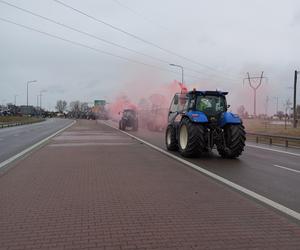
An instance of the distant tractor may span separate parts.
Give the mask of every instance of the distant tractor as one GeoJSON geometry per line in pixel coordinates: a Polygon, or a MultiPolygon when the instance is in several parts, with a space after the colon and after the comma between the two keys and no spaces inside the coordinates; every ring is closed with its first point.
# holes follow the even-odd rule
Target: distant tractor
{"type": "Polygon", "coordinates": [[[127,128],[131,128],[132,131],[137,131],[138,129],[138,118],[137,113],[135,110],[131,109],[125,109],[123,112],[121,120],[119,122],[119,129],[122,130],[126,130],[127,128]]]}
{"type": "Polygon", "coordinates": [[[196,156],[204,152],[210,152],[215,145],[218,152],[223,158],[236,158],[240,156],[244,149],[246,137],[244,127],[239,116],[227,111],[226,96],[229,92],[213,91],[198,91],[194,90],[184,94],[175,94],[169,109],[168,122],[165,139],[167,149],[173,151],[178,150],[183,157],[191,157],[196,156]]]}

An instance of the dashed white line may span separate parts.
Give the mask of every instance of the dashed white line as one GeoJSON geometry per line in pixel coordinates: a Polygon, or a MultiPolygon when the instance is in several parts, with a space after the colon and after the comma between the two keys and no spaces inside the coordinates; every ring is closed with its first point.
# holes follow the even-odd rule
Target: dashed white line
{"type": "Polygon", "coordinates": [[[248,144],[245,146],[250,147],[257,148],[265,150],[273,151],[274,152],[283,153],[295,156],[300,156],[300,154],[299,153],[295,153],[281,150],[269,148],[264,147],[260,146],[252,145],[248,144]]]}
{"type": "Polygon", "coordinates": [[[300,173],[300,171],[298,170],[293,169],[278,165],[274,164],[272,165],[278,168],[281,168],[286,170],[298,173],[300,173]]]}
{"type": "Polygon", "coordinates": [[[207,170],[197,165],[177,156],[171,153],[167,152],[167,151],[133,135],[124,131],[122,131],[106,122],[102,123],[105,124],[110,127],[119,131],[131,137],[160,152],[196,170],[216,180],[225,184],[230,187],[239,191],[253,198],[274,208],[279,211],[292,217],[298,220],[300,220],[300,213],[297,212],[276,202],[261,195],[241,186],[233,182],[207,170]]]}

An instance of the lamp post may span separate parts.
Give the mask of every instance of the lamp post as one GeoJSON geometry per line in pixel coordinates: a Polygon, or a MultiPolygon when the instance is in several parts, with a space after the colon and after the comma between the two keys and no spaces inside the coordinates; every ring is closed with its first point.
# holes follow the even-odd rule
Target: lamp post
{"type": "Polygon", "coordinates": [[[40,93],[39,97],[40,95],[40,111],[42,108],[42,93],[47,92],[46,90],[41,90],[40,93]]]}
{"type": "Polygon", "coordinates": [[[175,64],[168,64],[171,66],[177,67],[181,68],[182,74],[182,85],[184,82],[184,71],[183,66],[175,64]]]}
{"type": "Polygon", "coordinates": [[[28,106],[28,85],[31,83],[37,82],[37,80],[30,80],[32,81],[27,81],[27,108],[28,106]]]}
{"type": "Polygon", "coordinates": [[[14,95],[14,106],[16,106],[16,100],[18,95],[14,95]]]}

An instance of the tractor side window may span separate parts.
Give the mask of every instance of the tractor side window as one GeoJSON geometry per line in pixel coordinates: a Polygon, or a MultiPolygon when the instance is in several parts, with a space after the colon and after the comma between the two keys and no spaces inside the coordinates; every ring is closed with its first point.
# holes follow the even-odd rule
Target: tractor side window
{"type": "Polygon", "coordinates": [[[176,94],[173,99],[170,107],[170,112],[178,112],[179,102],[179,98],[178,94],[176,94]]]}
{"type": "Polygon", "coordinates": [[[179,110],[180,112],[185,111],[187,110],[188,104],[188,99],[186,94],[179,94],[179,110]]]}

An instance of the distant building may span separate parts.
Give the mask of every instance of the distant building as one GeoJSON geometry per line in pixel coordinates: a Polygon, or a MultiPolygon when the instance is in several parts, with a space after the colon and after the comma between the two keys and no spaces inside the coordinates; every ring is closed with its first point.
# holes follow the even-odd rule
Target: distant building
{"type": "Polygon", "coordinates": [[[24,105],[20,106],[20,113],[23,115],[30,115],[32,116],[37,115],[37,111],[34,106],[29,106],[24,105]]]}

